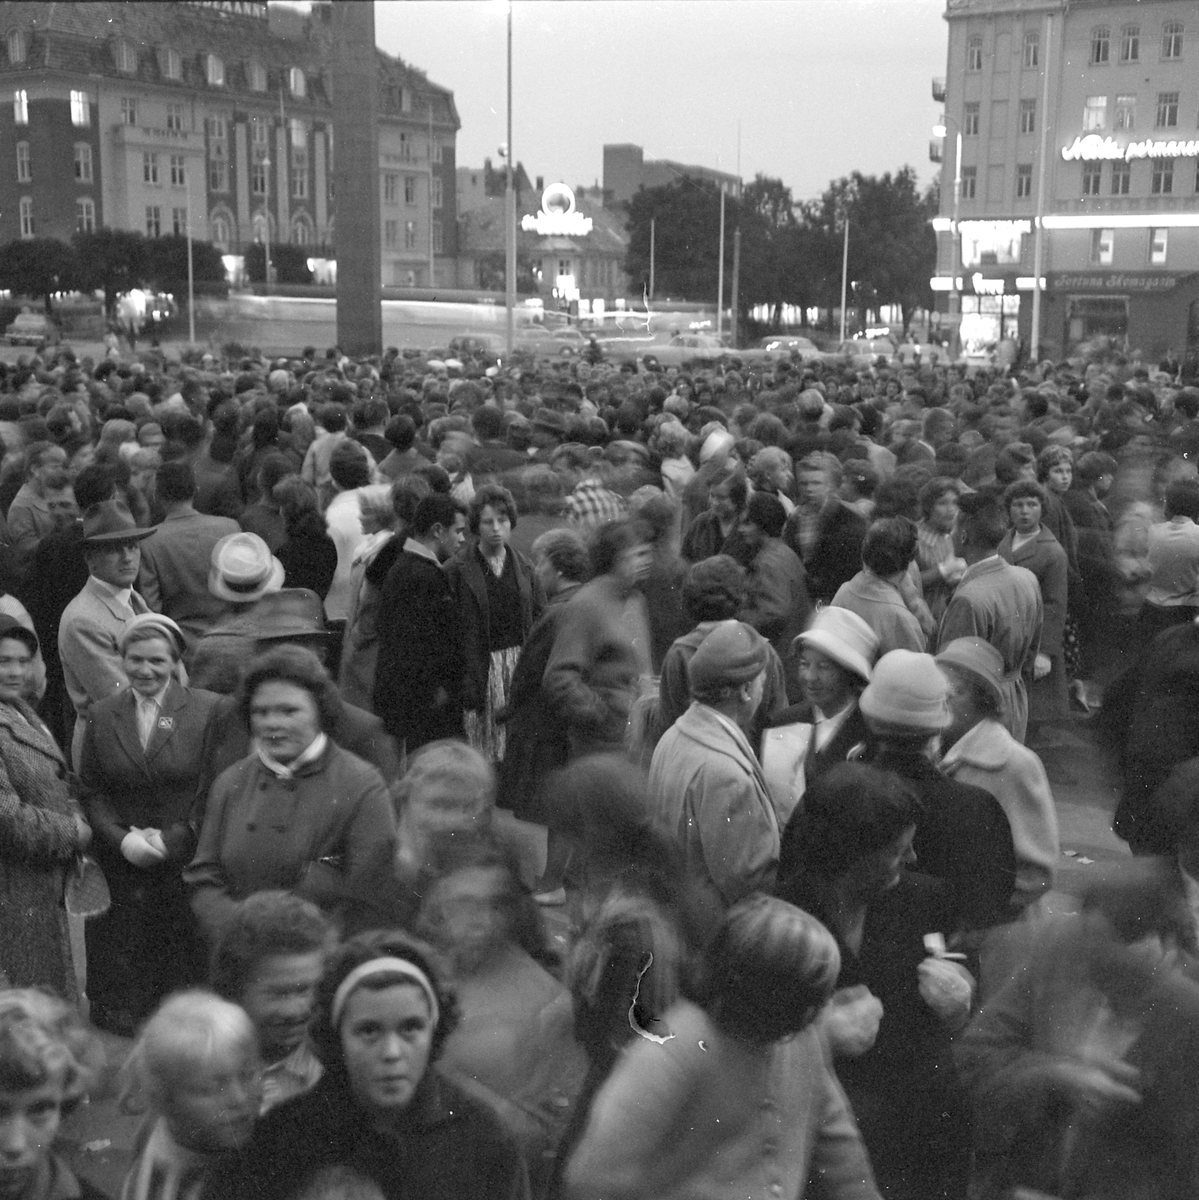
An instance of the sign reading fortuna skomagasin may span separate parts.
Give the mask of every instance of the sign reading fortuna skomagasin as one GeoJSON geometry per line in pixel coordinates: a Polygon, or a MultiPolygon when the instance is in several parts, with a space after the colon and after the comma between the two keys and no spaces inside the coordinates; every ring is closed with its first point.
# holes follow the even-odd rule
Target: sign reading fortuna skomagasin
{"type": "Polygon", "coordinates": [[[562,235],[567,236],[584,236],[590,233],[593,227],[592,219],[577,211],[573,190],[565,183],[553,183],[544,189],[541,202],[541,210],[535,215],[525,215],[521,222],[521,229],[528,231],[534,231],[542,236],[562,235]]]}
{"type": "Polygon", "coordinates": [[[1122,160],[1126,161],[1148,158],[1178,158],[1199,157],[1199,139],[1183,140],[1164,140],[1148,139],[1140,141],[1131,141],[1122,145],[1110,136],[1102,137],[1098,134],[1078,135],[1071,145],[1062,148],[1062,158],[1066,161],[1122,160]]]}

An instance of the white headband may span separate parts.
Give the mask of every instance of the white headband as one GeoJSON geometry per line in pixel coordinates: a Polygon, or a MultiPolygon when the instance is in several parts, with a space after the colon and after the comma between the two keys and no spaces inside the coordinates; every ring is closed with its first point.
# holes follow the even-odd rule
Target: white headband
{"type": "Polygon", "coordinates": [[[339,1024],[349,997],[367,978],[379,975],[398,975],[417,984],[423,992],[430,1006],[431,1024],[435,1029],[439,1022],[440,1012],[436,993],[427,975],[411,962],[397,957],[381,957],[366,961],[355,968],[345,977],[335,992],[331,1007],[331,1023],[335,1029],[339,1024]]]}

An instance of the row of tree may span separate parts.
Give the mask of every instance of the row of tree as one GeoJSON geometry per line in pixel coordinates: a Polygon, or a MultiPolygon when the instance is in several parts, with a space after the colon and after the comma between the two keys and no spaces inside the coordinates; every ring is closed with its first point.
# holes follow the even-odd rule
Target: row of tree
{"type": "MultiPolygon", "coordinates": [[[[797,202],[782,181],[760,175],[744,187],[740,199],[725,197],[725,304],[730,302],[734,229],[742,230],[738,314],[743,329],[753,308],[768,305],[776,328],[784,305],[832,309],[840,304],[844,229],[849,222],[849,305],[869,311],[891,304],[902,309],[905,331],[916,309],[931,307],[930,277],[936,272],[936,240],[930,222],[939,207],[936,185],[921,194],[913,168],[905,167],[893,175],[865,176],[857,172],[833,182],[818,200],[797,202]]],[[[697,301],[713,299],[718,288],[720,192],[714,183],[685,177],[665,186],[639,191],[629,203],[630,245],[625,265],[634,291],[649,289],[651,222],[654,235],[654,282],[656,294],[697,301]]]]}
{"type": "MultiPolygon", "coordinates": [[[[119,295],[137,288],[179,294],[186,292],[188,276],[187,238],[175,235],[148,239],[140,233],[105,228],[76,235],[70,244],[54,238],[21,239],[0,246],[0,286],[16,295],[43,299],[47,312],[51,311],[51,296],[66,291],[104,292],[106,313],[113,315],[119,295]]],[[[197,284],[221,283],[227,278],[220,251],[208,242],[192,241],[193,278],[197,284]]]]}

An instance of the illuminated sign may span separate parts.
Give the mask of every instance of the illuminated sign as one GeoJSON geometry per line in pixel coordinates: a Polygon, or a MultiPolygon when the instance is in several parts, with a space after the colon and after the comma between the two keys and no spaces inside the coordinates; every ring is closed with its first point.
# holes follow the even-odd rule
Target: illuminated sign
{"type": "Polygon", "coordinates": [[[1062,157],[1065,161],[1130,160],[1149,158],[1188,158],[1199,157],[1199,139],[1183,140],[1154,140],[1132,141],[1123,146],[1110,136],[1102,137],[1096,133],[1083,136],[1077,136],[1072,144],[1062,148],[1062,157]]]}
{"type": "Polygon", "coordinates": [[[269,15],[267,3],[250,0],[187,0],[191,6],[206,9],[227,16],[243,17],[259,20],[267,20],[269,15]]]}
{"type": "Polygon", "coordinates": [[[986,278],[980,273],[974,273],[971,277],[971,282],[976,295],[1003,295],[1005,290],[1005,280],[1001,278],[986,278]]]}
{"type": "Polygon", "coordinates": [[[548,186],[542,193],[541,210],[537,215],[527,215],[522,218],[521,228],[526,231],[533,231],[543,236],[561,235],[566,236],[585,236],[592,231],[594,221],[576,210],[574,191],[565,183],[556,183],[548,186]]]}
{"type": "Polygon", "coordinates": [[[1172,290],[1176,285],[1178,276],[1156,273],[1085,273],[1058,273],[1050,276],[1054,290],[1113,292],[1155,292],[1172,290]]]}

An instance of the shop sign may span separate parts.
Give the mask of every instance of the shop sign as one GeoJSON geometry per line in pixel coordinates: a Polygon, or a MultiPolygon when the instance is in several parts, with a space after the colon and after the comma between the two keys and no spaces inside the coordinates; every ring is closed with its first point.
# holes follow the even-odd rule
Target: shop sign
{"type": "Polygon", "coordinates": [[[542,236],[587,236],[593,229],[593,220],[576,210],[574,191],[565,183],[554,183],[544,189],[541,201],[541,211],[535,215],[525,215],[521,222],[521,228],[526,231],[532,231],[542,236]]]}
{"type": "Polygon", "coordinates": [[[1051,287],[1057,291],[1128,292],[1148,293],[1172,290],[1176,285],[1178,276],[1159,273],[1139,273],[1103,272],[1085,273],[1059,273],[1050,276],[1051,287]]]}
{"type": "Polygon", "coordinates": [[[249,18],[266,21],[269,16],[267,3],[250,0],[186,0],[191,6],[210,10],[225,16],[232,16],[249,18]]]}
{"type": "Polygon", "coordinates": [[[1062,158],[1066,161],[1122,160],[1126,161],[1148,158],[1190,158],[1199,157],[1199,139],[1181,140],[1153,140],[1131,141],[1123,146],[1110,136],[1102,137],[1098,134],[1078,135],[1072,143],[1062,149],[1062,158]]]}

